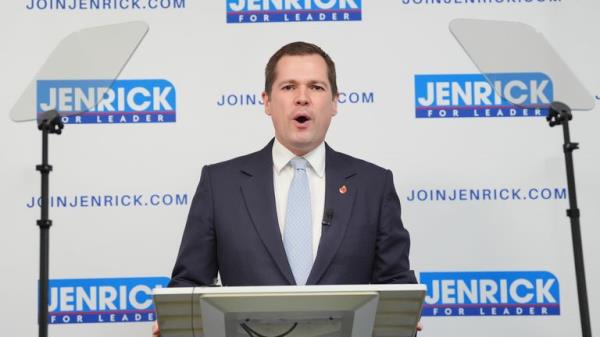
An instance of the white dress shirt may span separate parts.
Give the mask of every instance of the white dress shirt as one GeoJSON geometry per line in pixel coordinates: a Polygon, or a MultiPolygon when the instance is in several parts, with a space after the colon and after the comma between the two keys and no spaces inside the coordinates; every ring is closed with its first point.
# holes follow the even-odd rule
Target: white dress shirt
{"type": "MultiPolygon", "coordinates": [[[[308,161],[307,170],[311,200],[311,204],[313,236],[313,261],[315,260],[321,235],[321,231],[324,208],[325,196],[325,147],[324,142],[303,157],[308,161]]],[[[294,171],[290,164],[290,160],[297,156],[275,139],[272,149],[273,164],[273,175],[277,217],[282,237],[284,232],[289,189],[294,175],[294,171]]]]}

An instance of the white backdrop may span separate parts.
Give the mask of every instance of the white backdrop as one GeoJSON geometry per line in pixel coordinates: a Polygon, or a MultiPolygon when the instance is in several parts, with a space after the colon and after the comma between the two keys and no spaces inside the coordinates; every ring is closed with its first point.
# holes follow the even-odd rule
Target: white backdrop
{"type": "MultiPolygon", "coordinates": [[[[317,22],[227,23],[227,1],[107,1],[126,8],[89,9],[95,1],[69,0],[64,4],[77,9],[61,9],[61,0],[19,0],[0,3],[1,74],[0,107],[5,117],[0,120],[0,203],[1,207],[0,270],[2,275],[0,316],[3,334],[17,336],[37,334],[38,208],[30,204],[39,194],[40,136],[33,123],[13,123],[7,113],[55,45],[70,32],[88,27],[134,20],[146,20],[151,29],[120,78],[133,86],[144,86],[139,80],[167,80],[171,85],[177,121],[166,123],[111,123],[68,124],[62,136],[50,136],[51,194],[58,199],[52,210],[50,277],[54,280],[51,314],[57,322],[83,317],[92,323],[50,325],[51,336],[149,336],[151,313],[146,288],[166,282],[175,259],[187,213],[202,166],[260,149],[273,135],[271,123],[258,102],[263,83],[263,68],[269,56],[283,44],[301,39],[321,45],[336,61],[342,100],[326,140],[333,148],[392,169],[403,208],[403,219],[412,236],[411,263],[430,288],[422,336],[578,336],[580,330],[567,202],[561,130],[549,128],[542,117],[444,118],[416,118],[415,76],[477,74],[476,69],[447,29],[450,21],[459,17],[528,22],[544,34],[591,93],[600,99],[600,46],[598,42],[600,3],[592,0],[533,1],[407,0],[381,1],[307,1],[313,11],[334,3],[358,20],[317,22]],[[479,296],[463,301],[458,283],[479,286],[479,296]],[[428,195],[464,193],[464,200],[432,200],[428,195]],[[457,316],[459,308],[477,311],[475,316],[457,316]],[[504,284],[514,284],[513,292],[493,291],[504,284]],[[497,193],[496,201],[482,197],[484,193],[497,193]],[[444,284],[440,297],[432,292],[444,284]],[[559,313],[543,315],[542,308],[559,313]],[[468,196],[480,192],[479,200],[468,196]],[[451,307],[453,316],[443,314],[451,307]]],[[[600,235],[598,202],[600,157],[599,108],[590,111],[576,112],[571,127],[573,140],[582,143],[575,159],[592,327],[600,326],[600,246],[595,242],[600,235]]],[[[261,1],[249,1],[251,10],[262,11],[261,1]]],[[[500,54],[519,51],[499,50],[500,54]]]]}

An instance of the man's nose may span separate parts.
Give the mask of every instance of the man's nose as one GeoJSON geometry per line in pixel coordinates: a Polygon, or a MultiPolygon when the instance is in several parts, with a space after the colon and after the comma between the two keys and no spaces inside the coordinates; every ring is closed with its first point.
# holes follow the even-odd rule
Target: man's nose
{"type": "Polygon", "coordinates": [[[308,105],[310,101],[307,90],[307,88],[301,87],[299,87],[297,91],[296,90],[297,94],[295,98],[295,104],[303,106],[304,105],[308,105]]]}

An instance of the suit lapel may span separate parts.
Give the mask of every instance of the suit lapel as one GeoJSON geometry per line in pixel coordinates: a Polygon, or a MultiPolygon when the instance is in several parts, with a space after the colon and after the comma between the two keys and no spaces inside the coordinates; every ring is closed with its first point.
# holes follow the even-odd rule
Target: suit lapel
{"type": "Polygon", "coordinates": [[[248,178],[241,186],[241,191],[253,224],[267,250],[276,263],[281,272],[290,284],[295,284],[291,269],[289,265],[283,244],[276,213],[273,181],[272,140],[266,147],[252,156],[247,157],[250,158],[241,170],[248,178]]]}
{"type": "Polygon", "coordinates": [[[326,176],[325,201],[324,210],[333,209],[333,217],[331,218],[330,225],[324,226],[322,233],[316,258],[312,269],[306,284],[317,284],[330,264],[338,249],[344,237],[351,214],[356,192],[356,186],[351,185],[351,179],[356,173],[351,165],[351,162],[336,152],[326,145],[326,176]]]}

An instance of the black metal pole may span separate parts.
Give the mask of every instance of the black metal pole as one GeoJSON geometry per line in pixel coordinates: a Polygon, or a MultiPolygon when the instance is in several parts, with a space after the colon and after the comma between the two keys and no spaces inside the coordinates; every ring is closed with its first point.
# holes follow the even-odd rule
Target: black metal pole
{"type": "Polygon", "coordinates": [[[49,269],[49,232],[52,222],[49,218],[49,174],[52,170],[52,166],[48,162],[48,134],[53,133],[60,134],[64,125],[61,121],[58,113],[54,110],[45,113],[41,115],[38,127],[42,132],[42,164],[36,166],[36,170],[40,172],[41,176],[41,218],[36,222],[40,230],[40,272],[38,288],[39,289],[38,310],[38,315],[39,337],[48,337],[48,309],[49,269]]]}
{"type": "Polygon", "coordinates": [[[578,292],[578,297],[582,334],[583,337],[591,337],[591,327],[587,294],[583,253],[580,225],[580,212],[577,206],[575,178],[572,152],[579,148],[579,144],[571,142],[568,122],[572,119],[571,109],[565,104],[560,102],[553,102],[550,107],[547,119],[551,127],[562,124],[564,140],[563,149],[565,157],[569,202],[569,208],[566,213],[570,220],[575,264],[576,280],[578,292]]]}

